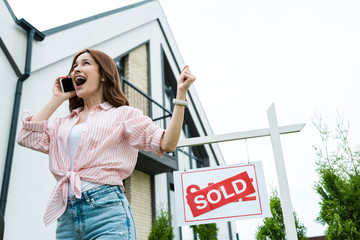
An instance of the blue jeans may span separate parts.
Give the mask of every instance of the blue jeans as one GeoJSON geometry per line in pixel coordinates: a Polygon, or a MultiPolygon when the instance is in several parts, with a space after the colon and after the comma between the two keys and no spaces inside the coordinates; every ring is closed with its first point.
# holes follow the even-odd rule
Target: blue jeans
{"type": "Polygon", "coordinates": [[[56,240],[113,240],[117,239],[132,240],[136,239],[135,225],[128,201],[125,195],[118,186],[113,186],[106,185],[94,188],[82,193],[81,199],[77,199],[73,197],[69,198],[67,208],[63,215],[58,219],[56,233],[56,240]]]}

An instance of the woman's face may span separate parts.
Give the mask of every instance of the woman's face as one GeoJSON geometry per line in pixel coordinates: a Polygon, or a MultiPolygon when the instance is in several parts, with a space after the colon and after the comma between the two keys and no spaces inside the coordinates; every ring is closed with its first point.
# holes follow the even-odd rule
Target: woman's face
{"type": "Polygon", "coordinates": [[[85,101],[91,98],[98,97],[103,98],[103,84],[101,84],[99,69],[99,66],[91,55],[91,54],[87,52],[80,55],[76,60],[73,66],[73,70],[71,74],[73,82],[77,96],[85,101]]]}

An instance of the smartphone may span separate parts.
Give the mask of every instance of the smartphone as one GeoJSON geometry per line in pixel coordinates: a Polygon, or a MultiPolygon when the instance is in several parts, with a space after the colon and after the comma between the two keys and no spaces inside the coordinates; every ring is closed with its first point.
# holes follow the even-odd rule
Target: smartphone
{"type": "Polygon", "coordinates": [[[72,78],[70,77],[66,78],[64,78],[60,79],[60,83],[62,91],[63,92],[65,93],[66,92],[74,91],[75,90],[74,86],[72,82],[72,78]]]}

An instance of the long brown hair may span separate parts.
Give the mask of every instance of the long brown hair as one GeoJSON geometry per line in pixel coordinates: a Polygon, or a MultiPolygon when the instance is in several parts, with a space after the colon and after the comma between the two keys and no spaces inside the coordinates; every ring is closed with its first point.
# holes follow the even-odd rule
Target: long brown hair
{"type": "MultiPolygon", "coordinates": [[[[126,105],[129,106],[129,102],[125,95],[121,89],[120,77],[115,63],[111,57],[104,53],[98,50],[90,49],[86,49],[79,52],[74,56],[69,74],[73,71],[75,62],[79,56],[85,53],[89,53],[95,60],[99,67],[99,73],[102,78],[104,78],[104,85],[103,92],[104,100],[108,102],[115,107],[118,107],[126,105]]],[[[82,99],[77,96],[73,96],[69,101],[69,107],[70,111],[80,107],[84,107],[84,103],[83,99],[82,99]]]]}

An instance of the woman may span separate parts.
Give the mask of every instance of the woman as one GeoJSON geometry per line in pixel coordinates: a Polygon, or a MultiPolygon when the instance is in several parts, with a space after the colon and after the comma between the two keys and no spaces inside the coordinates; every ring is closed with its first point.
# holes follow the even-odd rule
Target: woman
{"type": "Polygon", "coordinates": [[[61,77],[56,80],[53,87],[53,94],[49,102],[36,114],[23,119],[23,125],[18,135],[18,143],[25,147],[49,154],[49,168],[58,182],[51,194],[43,221],[47,225],[57,220],[56,239],[135,239],[135,227],[129,204],[124,194],[123,180],[131,175],[136,163],[138,150],[150,151],[160,157],[166,152],[173,152],[176,148],[181,132],[187,91],[195,79],[188,66],[184,67],[178,79],[177,94],[172,118],[167,129],[164,130],[155,125],[149,117],[143,115],[141,111],[130,107],[128,102],[120,87],[119,75],[114,61],[106,54],[97,50],[87,49],[76,54],[73,60],[70,72],[75,91],[66,93],[61,92],[60,81],[61,77]],[[71,113],[67,116],[50,121],[47,120],[63,102],[68,99],[71,113]]]}

